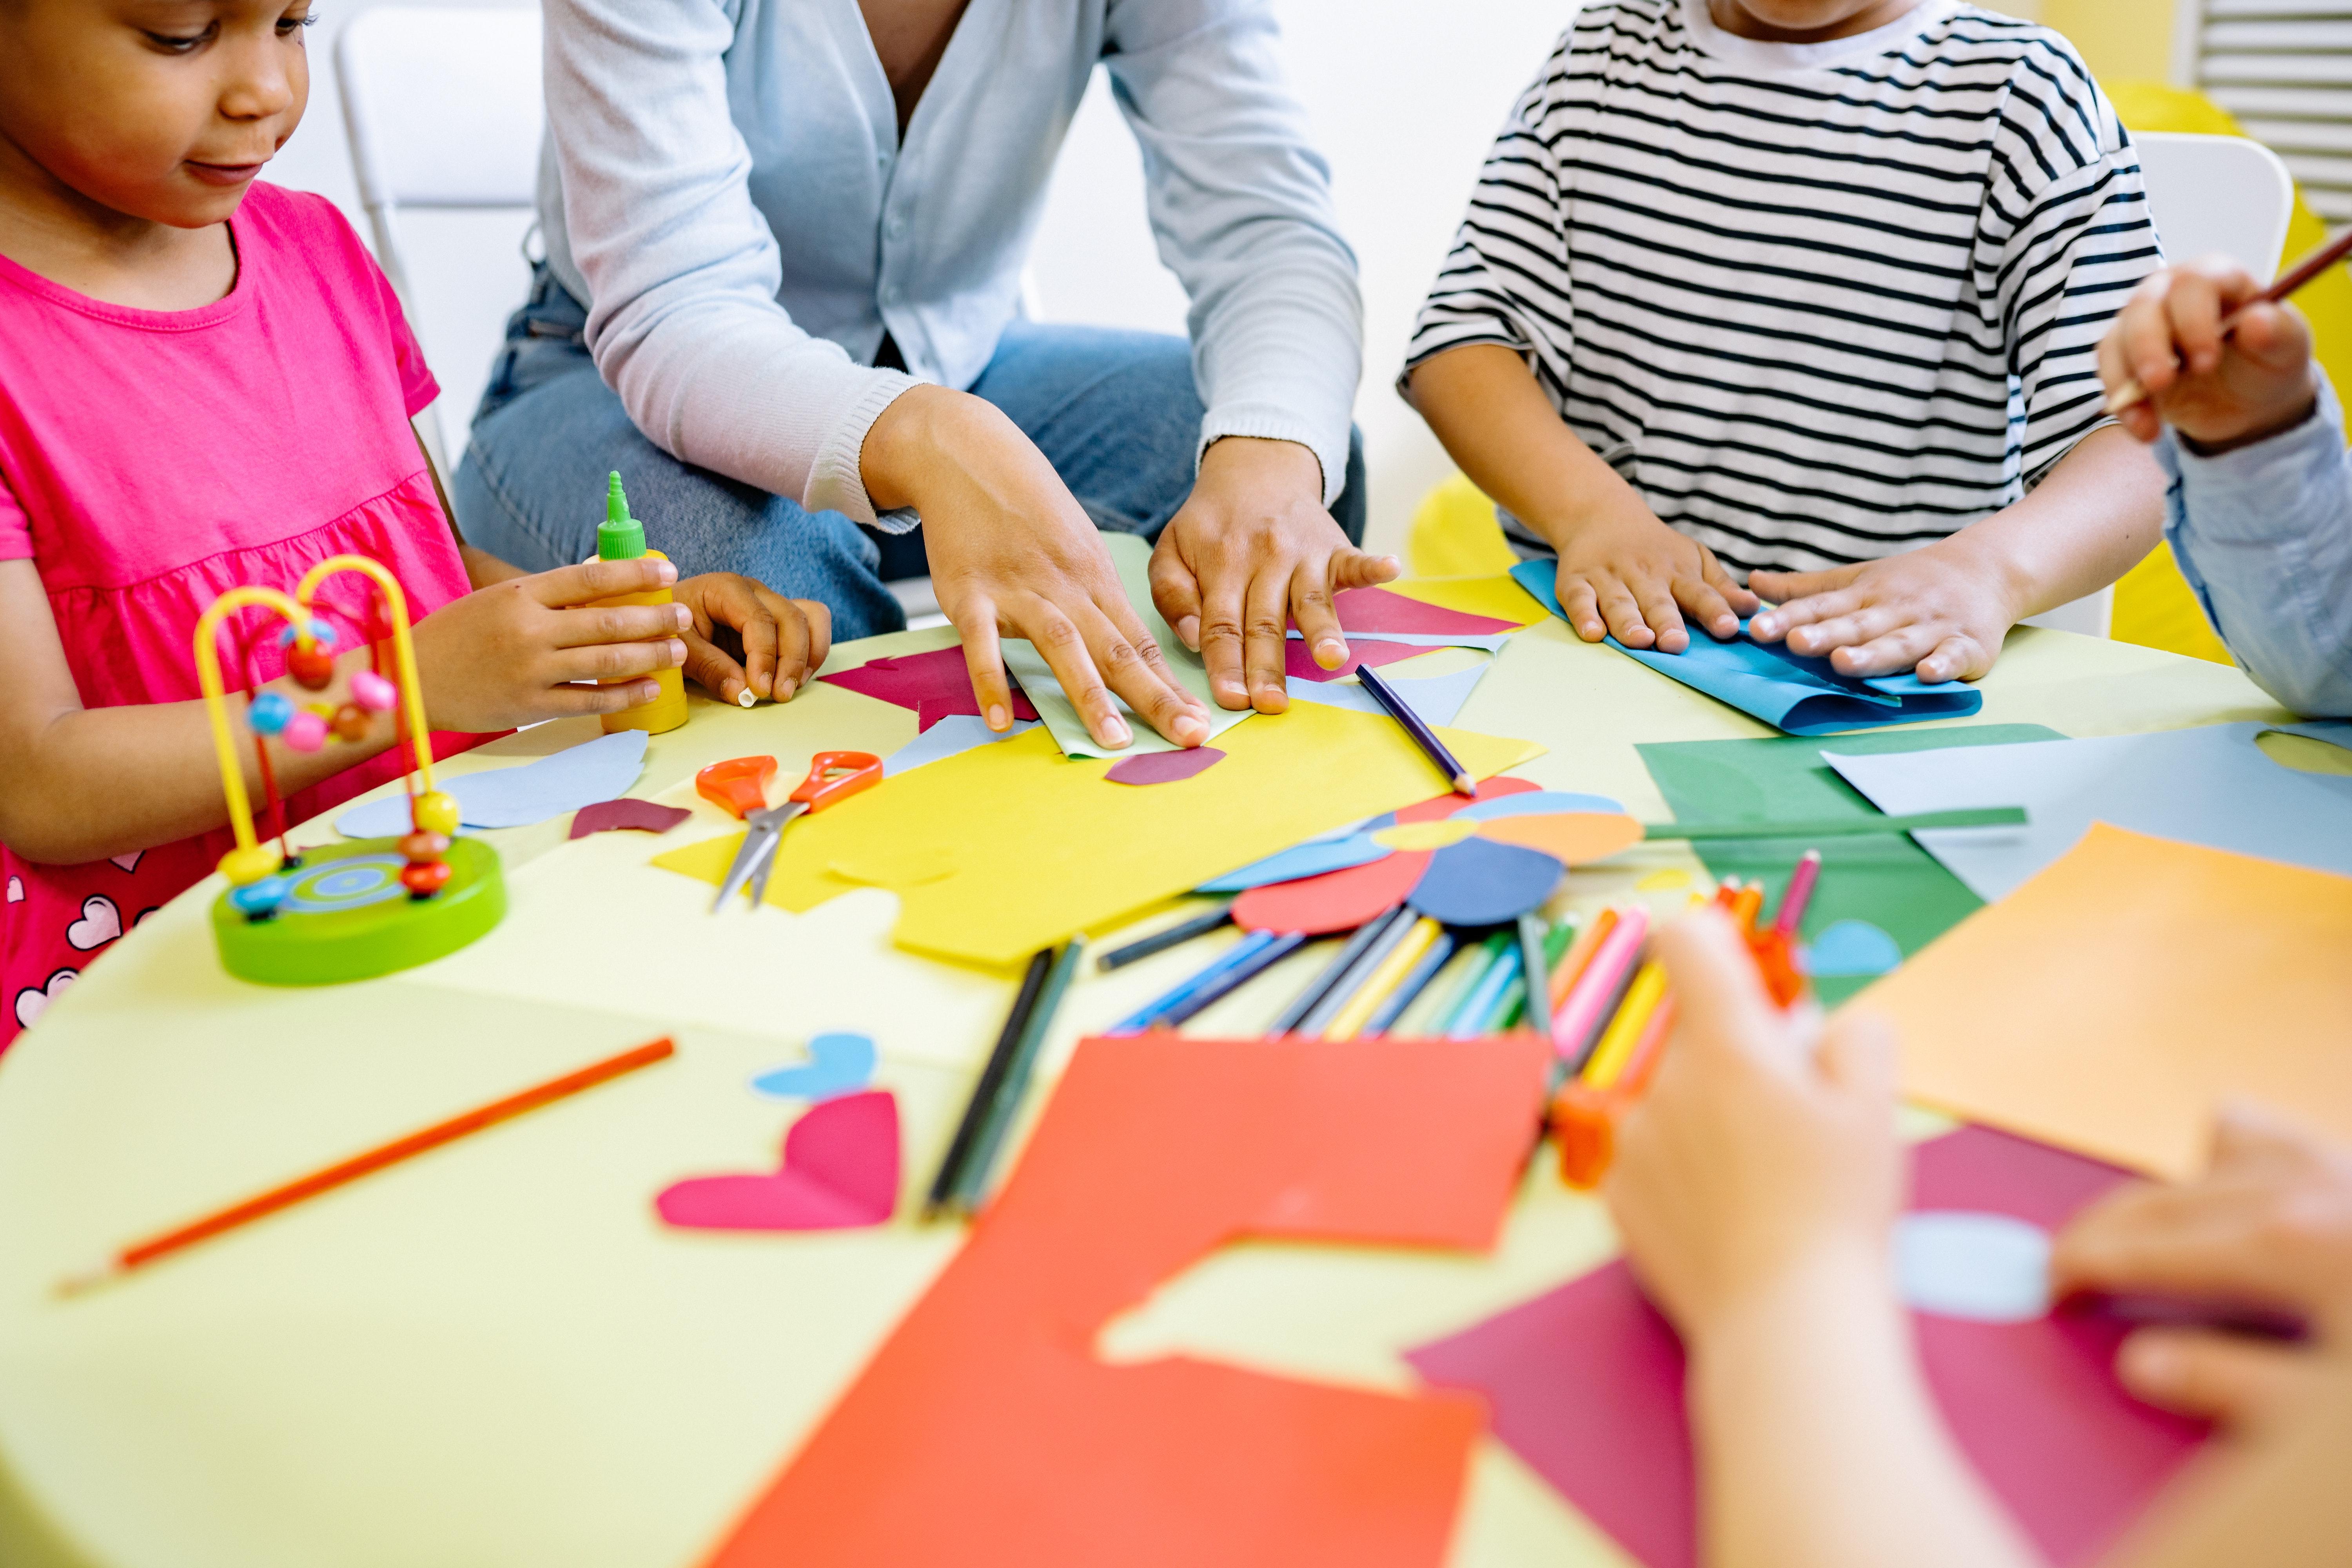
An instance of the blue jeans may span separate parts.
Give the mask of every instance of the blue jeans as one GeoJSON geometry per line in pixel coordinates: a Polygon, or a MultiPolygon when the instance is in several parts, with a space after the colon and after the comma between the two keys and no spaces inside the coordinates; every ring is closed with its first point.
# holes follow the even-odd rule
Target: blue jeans
{"type": "MultiPolygon", "coordinates": [[[[840,640],[902,628],[904,614],[884,583],[928,573],[919,529],[894,538],[859,526],[839,511],[810,512],[793,500],[672,458],[643,436],[598,373],[583,341],[585,310],[541,267],[530,301],[512,317],[452,490],[459,527],[467,542],[528,570],[546,570],[592,556],[608,471],[618,470],[652,546],[668,554],[684,575],[727,570],[761,581],[784,595],[825,602],[840,640]]],[[[998,406],[1034,442],[1099,528],[1155,539],[1192,489],[1202,409],[1186,341],[1163,334],[1013,321],[971,392],[998,406]]],[[[1360,542],[1365,510],[1360,433],[1351,442],[1345,491],[1332,510],[1349,540],[1360,542]]]]}

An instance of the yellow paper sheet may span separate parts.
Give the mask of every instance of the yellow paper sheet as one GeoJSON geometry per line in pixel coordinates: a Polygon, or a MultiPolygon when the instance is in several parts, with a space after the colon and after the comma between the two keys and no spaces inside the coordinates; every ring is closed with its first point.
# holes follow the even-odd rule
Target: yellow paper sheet
{"type": "Polygon", "coordinates": [[[1390,593],[1465,613],[1509,620],[1523,626],[1550,618],[1548,611],[1512,579],[1507,575],[1408,580],[1384,585],[1390,593]]]}
{"type": "MultiPolygon", "coordinates": [[[[802,912],[856,886],[835,868],[914,861],[946,873],[898,887],[903,909],[894,939],[903,948],[951,961],[1007,967],[1076,931],[1102,930],[1224,872],[1339,826],[1434,795],[1444,789],[1431,764],[1391,720],[1318,704],[1297,703],[1284,715],[1261,718],[1220,738],[1227,757],[1192,780],[1142,789],[1105,784],[1110,759],[1066,759],[1043,728],[898,776],[837,806],[796,821],[786,830],[766,901],[802,912]]],[[[1543,752],[1533,742],[1440,729],[1446,744],[1474,775],[1485,779],[1543,752]]],[[[653,864],[718,884],[741,839],[733,834],[659,855],[653,864]]]]}
{"type": "Polygon", "coordinates": [[[1891,1016],[1901,1028],[1906,1093],[1933,1106],[2164,1176],[2184,1178],[2203,1169],[2213,1108],[2224,1097],[2244,1094],[2352,1139],[2352,1057],[2345,1035],[2352,997],[2352,879],[2095,825],[2076,847],[2006,899],[1976,913],[1848,1005],[1891,1016]]]}

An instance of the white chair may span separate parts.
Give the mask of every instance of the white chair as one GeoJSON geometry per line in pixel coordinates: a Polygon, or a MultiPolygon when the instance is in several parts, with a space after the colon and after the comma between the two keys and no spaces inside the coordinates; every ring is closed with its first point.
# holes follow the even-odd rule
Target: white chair
{"type": "MultiPolygon", "coordinates": [[[[2240,137],[2150,132],[2133,138],[2140,154],[2150,211],[2168,261],[2177,263],[2216,254],[2228,257],[2257,278],[2272,278],[2279,264],[2294,195],[2291,175],[2277,156],[2257,142],[2240,137]]],[[[2101,637],[2108,635],[2115,593],[2111,587],[2029,619],[2028,624],[2101,637]]]]}
{"type": "Polygon", "coordinates": [[[529,286],[528,235],[535,216],[539,153],[544,119],[538,10],[384,6],[355,15],[338,37],[334,57],[354,173],[380,263],[400,297],[445,394],[418,423],[442,472],[448,473],[503,335],[503,320],[525,299],[529,286]],[[409,214],[469,215],[464,223],[435,223],[433,244],[404,243],[402,216],[409,214]]]}

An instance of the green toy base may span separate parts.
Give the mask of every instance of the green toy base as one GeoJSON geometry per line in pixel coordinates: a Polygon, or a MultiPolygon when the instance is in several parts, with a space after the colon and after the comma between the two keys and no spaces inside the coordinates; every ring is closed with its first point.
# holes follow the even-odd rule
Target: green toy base
{"type": "Polygon", "coordinates": [[[371,978],[416,966],[457,951],[494,928],[506,911],[506,894],[496,852],[478,838],[456,837],[446,857],[453,875],[441,889],[428,900],[414,900],[398,879],[404,862],[395,838],[385,837],[321,847],[304,852],[287,900],[272,916],[257,921],[233,908],[225,891],[213,906],[212,923],[223,966],[234,976],[259,984],[288,986],[339,984],[371,978]]]}

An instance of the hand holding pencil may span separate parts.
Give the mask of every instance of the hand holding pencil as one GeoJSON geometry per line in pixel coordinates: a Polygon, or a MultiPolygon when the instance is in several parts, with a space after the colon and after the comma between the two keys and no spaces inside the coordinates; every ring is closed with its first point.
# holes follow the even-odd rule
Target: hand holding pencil
{"type": "Polygon", "coordinates": [[[2282,303],[2288,293],[2334,267],[2352,247],[2347,235],[2265,288],[2226,258],[2208,258],[2155,273],[2140,283],[2099,345],[2099,370],[2110,395],[2105,406],[2138,440],[2152,441],[2168,423],[2198,447],[2211,450],[2249,444],[2297,425],[2311,415],[2316,394],[2309,329],[2298,314],[2282,303]]]}

